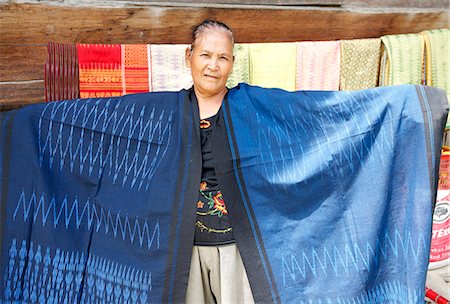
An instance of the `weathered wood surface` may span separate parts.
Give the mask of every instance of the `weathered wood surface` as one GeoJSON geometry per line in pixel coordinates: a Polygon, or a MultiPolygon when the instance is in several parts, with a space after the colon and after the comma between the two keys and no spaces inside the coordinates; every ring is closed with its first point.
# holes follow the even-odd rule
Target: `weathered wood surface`
{"type": "Polygon", "coordinates": [[[42,79],[37,81],[26,81],[18,83],[0,83],[0,90],[1,94],[0,103],[0,111],[16,108],[25,105],[44,101],[44,84],[42,79]]]}
{"type": "MultiPolygon", "coordinates": [[[[206,18],[214,18],[225,22],[235,30],[237,42],[269,42],[348,39],[377,37],[390,34],[417,33],[423,30],[448,27],[449,14],[447,10],[400,11],[370,10],[361,11],[340,8],[268,9],[220,8],[140,6],[117,8],[32,4],[0,3],[0,102],[5,103],[43,101],[44,92],[43,73],[47,42],[52,41],[62,43],[189,43],[191,27],[206,18]],[[28,87],[30,80],[39,80],[28,87]],[[18,89],[22,92],[10,93],[18,89]]],[[[66,1],[52,1],[61,3],[66,1]]]]}
{"type": "Polygon", "coordinates": [[[382,13],[372,12],[358,13],[341,10],[279,10],[188,8],[107,8],[65,7],[38,5],[0,5],[0,29],[1,45],[41,45],[51,40],[63,43],[185,43],[190,42],[191,26],[207,18],[214,18],[225,22],[233,28],[238,42],[268,42],[314,40],[328,40],[373,37],[389,34],[414,33],[426,29],[448,27],[449,12],[439,12],[407,13],[382,13]]]}
{"type": "Polygon", "coordinates": [[[435,8],[448,9],[450,0],[380,0],[376,1],[370,0],[282,0],[189,0],[174,0],[170,1],[160,0],[156,1],[142,0],[135,0],[131,1],[123,0],[103,0],[99,1],[85,0],[21,0],[17,1],[13,0],[0,0],[0,3],[37,3],[42,4],[79,6],[102,7],[106,6],[111,7],[150,6],[207,6],[214,7],[227,5],[265,7],[283,6],[294,7],[310,6],[327,7],[366,7],[389,8],[435,8]]]}
{"type": "Polygon", "coordinates": [[[44,75],[44,64],[47,54],[47,48],[46,43],[33,45],[27,44],[2,44],[0,46],[0,82],[23,81],[39,79],[43,79],[44,75]]]}

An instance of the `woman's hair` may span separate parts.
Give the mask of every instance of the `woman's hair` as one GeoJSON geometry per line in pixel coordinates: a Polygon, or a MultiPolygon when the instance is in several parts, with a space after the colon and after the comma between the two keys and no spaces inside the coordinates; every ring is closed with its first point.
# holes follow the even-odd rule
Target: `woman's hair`
{"type": "Polygon", "coordinates": [[[202,36],[206,30],[221,30],[228,34],[228,35],[234,47],[234,36],[232,30],[225,24],[221,22],[214,20],[207,19],[202,22],[194,27],[192,33],[192,43],[190,48],[190,52],[192,53],[194,49],[196,40],[202,36]]]}

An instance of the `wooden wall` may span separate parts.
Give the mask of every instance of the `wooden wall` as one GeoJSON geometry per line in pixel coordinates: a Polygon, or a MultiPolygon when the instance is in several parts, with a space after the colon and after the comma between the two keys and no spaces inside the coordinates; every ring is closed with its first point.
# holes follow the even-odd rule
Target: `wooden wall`
{"type": "Polygon", "coordinates": [[[101,1],[81,0],[15,1],[0,0],[0,110],[31,103],[44,101],[44,90],[43,69],[47,50],[46,46],[49,41],[64,43],[189,43],[191,27],[207,18],[214,18],[225,22],[235,31],[237,42],[270,42],[347,39],[377,37],[388,34],[417,33],[423,30],[449,27],[449,0],[381,0],[377,1],[361,0],[328,0],[320,1],[268,0],[264,1],[248,0],[196,1],[191,4],[190,0],[170,1],[146,1],[142,0],[128,1],[105,0],[101,1]]]}

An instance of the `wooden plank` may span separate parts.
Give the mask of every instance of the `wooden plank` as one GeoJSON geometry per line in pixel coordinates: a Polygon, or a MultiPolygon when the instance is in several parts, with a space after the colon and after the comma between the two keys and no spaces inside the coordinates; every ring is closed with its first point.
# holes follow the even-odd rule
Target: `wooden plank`
{"type": "MultiPolygon", "coordinates": [[[[97,3],[89,0],[64,0],[63,2],[67,4],[70,3],[78,6],[82,6],[88,4],[92,6],[104,6],[106,5],[114,7],[124,7],[137,4],[147,6],[193,6],[197,7],[201,6],[208,7],[212,6],[217,7],[229,5],[246,6],[282,6],[286,5],[291,6],[339,6],[346,1],[344,0],[324,0],[320,1],[314,0],[239,0],[218,0],[214,1],[206,0],[199,0],[193,1],[187,0],[165,1],[153,1],[141,0],[131,1],[105,0],[97,3]]],[[[34,1],[26,1],[26,3],[35,3],[54,4],[58,2],[51,0],[43,0],[45,1],[36,0],[34,1]]],[[[60,1],[56,0],[60,3],[60,1]]]]}
{"type": "Polygon", "coordinates": [[[9,83],[0,83],[0,111],[14,108],[29,104],[31,104],[45,101],[44,92],[44,81],[27,81],[29,82],[9,83]]]}
{"type": "Polygon", "coordinates": [[[390,34],[417,33],[423,30],[448,27],[449,12],[444,11],[402,12],[382,12],[367,11],[363,13],[354,10],[338,9],[269,9],[265,10],[251,9],[227,9],[183,7],[143,7],[107,8],[73,7],[6,3],[0,5],[0,102],[3,107],[44,101],[43,69],[46,56],[46,42],[51,41],[65,43],[189,43],[191,26],[207,18],[218,19],[230,25],[235,30],[237,42],[269,42],[348,39],[377,37],[390,34]],[[19,82],[27,80],[40,80],[40,82],[19,82]]]}
{"type": "MultiPolygon", "coordinates": [[[[182,3],[185,4],[200,4],[209,5],[213,4],[217,5],[232,4],[238,5],[281,6],[316,6],[321,7],[328,6],[357,7],[398,8],[436,8],[449,9],[449,0],[381,0],[376,1],[370,0],[324,0],[320,1],[314,0],[218,0],[214,1],[208,0],[198,0],[194,1],[186,0],[178,0],[176,1],[157,1],[167,5],[174,5],[182,3]]],[[[106,2],[116,3],[116,5],[121,2],[132,2],[130,1],[122,1],[110,0],[106,2]]],[[[150,3],[146,0],[135,0],[134,3],[150,3]]]]}
{"type": "Polygon", "coordinates": [[[343,6],[361,7],[365,7],[376,8],[374,7],[383,8],[435,8],[448,10],[450,5],[450,0],[425,0],[427,1],[421,0],[379,0],[375,1],[371,0],[343,0],[343,6]]]}
{"type": "Polygon", "coordinates": [[[376,1],[370,0],[279,0],[197,0],[193,1],[189,0],[179,0],[171,1],[161,0],[157,1],[139,0],[128,1],[126,0],[104,0],[100,1],[84,0],[40,0],[16,1],[0,0],[0,3],[14,3],[45,4],[65,6],[115,7],[146,6],[192,6],[217,7],[230,5],[243,6],[269,7],[282,6],[298,7],[307,6],[311,6],[324,7],[328,6],[343,7],[361,7],[365,8],[369,7],[386,8],[435,8],[448,9],[450,0],[380,0],[376,1]]]}
{"type": "Polygon", "coordinates": [[[191,27],[207,18],[214,18],[225,22],[233,28],[238,42],[266,42],[349,39],[353,38],[376,37],[389,34],[416,33],[426,29],[444,28],[448,26],[449,15],[448,11],[411,13],[402,13],[396,12],[388,13],[371,12],[361,13],[343,10],[278,10],[193,8],[143,7],[139,8],[104,8],[68,7],[22,4],[0,5],[0,30],[1,44],[40,44],[52,41],[63,43],[189,43],[191,27]]]}
{"type": "Polygon", "coordinates": [[[166,8],[104,8],[100,9],[21,4],[2,4],[0,8],[0,82],[43,79],[43,69],[46,56],[46,42],[51,41],[67,43],[189,43],[191,27],[206,18],[216,18],[225,22],[234,29],[237,42],[271,42],[317,40],[331,40],[376,37],[390,34],[417,33],[425,29],[448,27],[449,12],[397,13],[359,13],[343,10],[266,10],[244,9],[166,8]]]}
{"type": "Polygon", "coordinates": [[[0,82],[4,82],[15,81],[43,79],[44,77],[44,65],[47,54],[46,44],[41,44],[37,45],[0,45],[0,82]]]}

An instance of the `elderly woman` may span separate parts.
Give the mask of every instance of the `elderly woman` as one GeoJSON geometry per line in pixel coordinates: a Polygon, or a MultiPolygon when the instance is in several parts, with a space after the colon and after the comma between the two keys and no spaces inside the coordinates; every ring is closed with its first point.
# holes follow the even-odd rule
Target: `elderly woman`
{"type": "Polygon", "coordinates": [[[199,107],[202,162],[202,170],[199,194],[197,205],[197,218],[195,226],[195,237],[186,299],[186,303],[252,303],[253,299],[246,273],[238,250],[235,241],[226,206],[226,193],[222,193],[214,169],[214,157],[221,157],[212,153],[212,137],[218,137],[220,130],[214,127],[221,118],[220,113],[222,102],[228,91],[226,84],[228,77],[232,71],[234,60],[233,52],[234,40],[233,34],[229,27],[218,21],[206,20],[194,28],[192,45],[186,49],[186,65],[190,67],[194,84],[191,97],[196,99],[199,107]]]}
{"type": "Polygon", "coordinates": [[[287,92],[242,84],[228,91],[225,84],[233,65],[233,35],[226,25],[213,21],[206,21],[195,28],[192,46],[186,52],[186,63],[191,68],[194,85],[190,91],[138,94],[105,99],[72,100],[33,105],[1,116],[0,155],[1,204],[0,217],[0,303],[9,303],[289,303],[423,303],[426,272],[429,260],[433,201],[436,196],[437,170],[448,106],[444,92],[435,88],[408,86],[379,88],[360,92],[287,92]]]}

